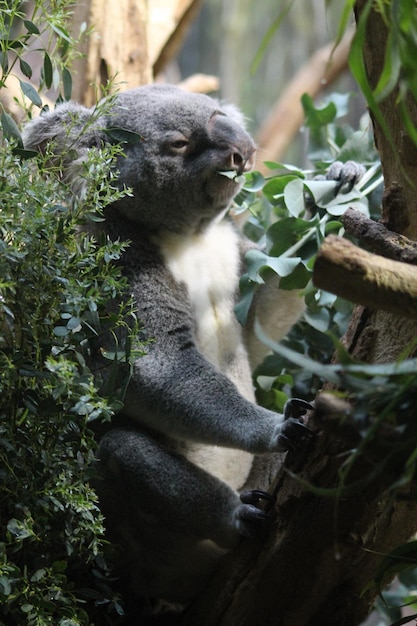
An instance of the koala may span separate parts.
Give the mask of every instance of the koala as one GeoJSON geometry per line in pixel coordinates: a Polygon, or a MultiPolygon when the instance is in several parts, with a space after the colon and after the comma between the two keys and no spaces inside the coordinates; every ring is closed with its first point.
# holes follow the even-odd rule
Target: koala
{"type": "Polygon", "coordinates": [[[116,128],[132,133],[138,140],[124,143],[124,153],[117,161],[117,183],[132,192],[107,208],[101,227],[110,238],[131,241],[120,262],[149,343],[145,354],[135,361],[120,416],[99,441],[97,478],[94,482],[110,539],[122,547],[121,570],[136,595],[186,605],[203,587],[221,558],[245,536],[253,536],[267,515],[257,505],[258,491],[248,495],[247,488],[266,487],[278,453],[296,447],[310,432],[301,420],[307,404],[297,400],[281,415],[255,404],[251,372],[255,351],[260,359],[252,322],[259,315],[262,326],[275,337],[282,336],[299,316],[303,304],[298,296],[265,284],[256,295],[246,328],[241,327],[234,314],[244,254],[252,245],[240,234],[227,213],[242,184],[242,175],[254,166],[256,148],[237,109],[205,95],[188,93],[169,85],[151,85],[119,93],[103,115],[75,103],[64,103],[28,123],[23,134],[26,149],[39,150],[50,140],[62,157],[64,172],[76,193],[83,193],[78,168],[88,151],[113,140],[108,130],[116,128]]]}

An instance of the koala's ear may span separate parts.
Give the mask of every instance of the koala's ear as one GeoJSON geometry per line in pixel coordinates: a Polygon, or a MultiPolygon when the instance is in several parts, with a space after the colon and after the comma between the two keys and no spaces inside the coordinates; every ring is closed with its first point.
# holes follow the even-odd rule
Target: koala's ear
{"type": "Polygon", "coordinates": [[[246,129],[246,121],[244,116],[242,112],[234,105],[229,103],[225,103],[221,102],[221,108],[224,113],[234,121],[238,123],[242,128],[246,129]]]}
{"type": "Polygon", "coordinates": [[[97,110],[87,108],[72,102],[59,105],[54,111],[45,112],[38,117],[32,120],[24,127],[22,135],[24,145],[26,149],[46,153],[48,144],[51,144],[50,157],[52,162],[57,165],[64,180],[70,184],[74,195],[82,197],[86,188],[85,179],[83,175],[83,163],[86,159],[90,149],[94,147],[102,147],[107,141],[107,137],[104,131],[105,118],[97,114],[97,110]]]}
{"type": "Polygon", "coordinates": [[[55,110],[42,113],[39,117],[32,120],[24,127],[22,137],[25,148],[42,152],[48,143],[53,142],[56,154],[63,154],[70,148],[81,148],[98,147],[104,143],[106,139],[105,134],[100,126],[100,120],[95,117],[93,110],[72,102],[68,102],[57,106],[55,110]]]}

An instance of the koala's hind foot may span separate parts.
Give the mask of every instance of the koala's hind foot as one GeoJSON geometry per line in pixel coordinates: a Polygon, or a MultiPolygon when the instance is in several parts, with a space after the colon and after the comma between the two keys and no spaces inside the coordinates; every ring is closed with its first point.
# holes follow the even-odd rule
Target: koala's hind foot
{"type": "Polygon", "coordinates": [[[272,505],[275,500],[275,496],[261,490],[255,489],[242,492],[239,497],[242,503],[236,510],[235,514],[236,520],[236,527],[240,534],[246,537],[253,538],[262,537],[270,526],[273,516],[261,507],[261,501],[266,501],[267,505],[272,505]]]}

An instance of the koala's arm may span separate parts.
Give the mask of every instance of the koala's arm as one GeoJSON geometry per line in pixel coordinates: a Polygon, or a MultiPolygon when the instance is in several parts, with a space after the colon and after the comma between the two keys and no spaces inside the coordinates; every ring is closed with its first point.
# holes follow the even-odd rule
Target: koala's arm
{"type": "Polygon", "coordinates": [[[174,281],[163,265],[144,270],[142,263],[142,273],[131,281],[131,290],[138,304],[138,315],[152,341],[145,356],[140,357],[134,364],[132,377],[126,394],[124,411],[130,417],[138,420],[151,428],[176,438],[240,449],[254,453],[288,449],[288,439],[297,438],[297,426],[304,428],[297,420],[284,420],[283,416],[258,406],[244,398],[233,383],[205,358],[200,354],[193,340],[193,320],[190,312],[186,294],[174,281]]]}

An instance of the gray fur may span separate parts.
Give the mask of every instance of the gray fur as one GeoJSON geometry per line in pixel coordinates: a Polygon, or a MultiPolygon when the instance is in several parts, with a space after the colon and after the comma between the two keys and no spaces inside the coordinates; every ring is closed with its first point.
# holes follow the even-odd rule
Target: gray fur
{"type": "MultiPolygon", "coordinates": [[[[110,537],[125,548],[124,567],[137,594],[185,603],[197,593],[223,554],[238,543],[248,509],[239,501],[238,490],[245,487],[254,454],[276,452],[286,448],[282,434],[290,435],[282,416],[255,404],[249,366],[250,326],[247,339],[232,313],[237,296],[242,251],[248,247],[224,215],[241,184],[218,173],[230,170],[240,174],[253,166],[255,145],[243,127],[240,112],[204,95],[190,94],[170,86],[149,86],[121,93],[104,116],[73,103],[65,104],[29,123],[24,134],[25,146],[36,150],[52,139],[65,160],[64,166],[78,193],[83,186],[77,182],[77,168],[90,147],[96,147],[109,140],[108,128],[120,128],[140,134],[142,140],[125,144],[126,157],[118,162],[120,185],[130,186],[134,193],[107,209],[104,227],[111,237],[132,240],[123,257],[123,267],[148,337],[153,340],[145,356],[137,360],[125,400],[126,426],[114,428],[102,438],[99,451],[99,479],[96,485],[110,537]],[[68,157],[70,147],[77,151],[75,162],[68,157]],[[93,122],[81,132],[92,115],[93,122]]],[[[275,307],[281,294],[275,286],[267,311],[262,310],[262,298],[257,298],[266,331],[279,315],[275,307]]],[[[286,330],[302,308],[291,301],[292,313],[284,312],[286,330]]]]}

